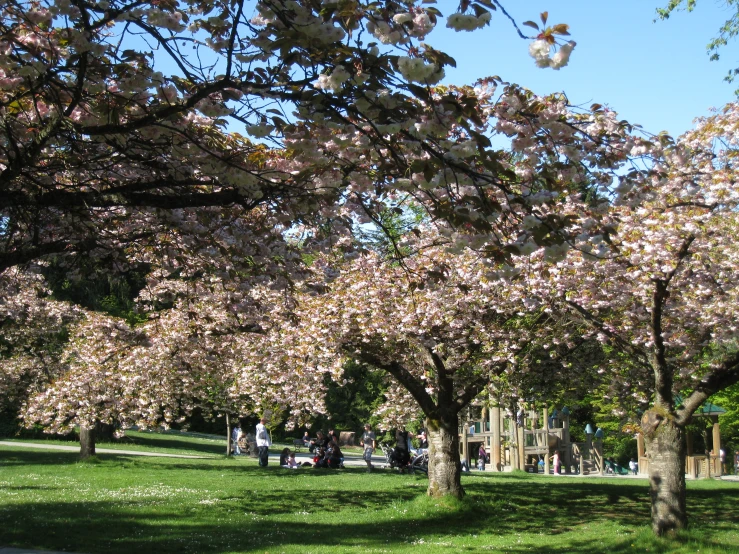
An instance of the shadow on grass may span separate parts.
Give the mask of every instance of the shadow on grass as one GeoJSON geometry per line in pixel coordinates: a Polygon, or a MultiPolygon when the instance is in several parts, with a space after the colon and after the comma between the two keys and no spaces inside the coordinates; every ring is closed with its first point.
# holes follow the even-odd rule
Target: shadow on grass
{"type": "MultiPolygon", "coordinates": [[[[50,501],[42,486],[0,486],[0,494],[9,500],[0,504],[0,544],[94,553],[202,552],[206,553],[268,551],[315,552],[355,550],[413,550],[422,538],[428,546],[451,543],[447,550],[456,552],[503,551],[516,554],[537,550],[555,554],[634,553],[635,536],[640,551],[673,553],[677,544],[686,552],[735,552],[739,544],[724,545],[719,538],[736,529],[739,487],[690,486],[688,493],[690,525],[701,533],[687,533],[671,543],[653,538],[647,528],[650,508],[646,480],[580,480],[494,475],[463,480],[467,495],[464,501],[438,501],[425,496],[426,478],[379,471],[365,477],[361,468],[336,471],[305,468],[294,471],[271,465],[266,468],[227,460],[189,461],[107,455],[102,464],[90,464],[78,483],[95,491],[92,500],[76,499],[73,493],[62,501],[50,501]],[[123,494],[120,488],[150,487],[154,483],[174,489],[185,487],[196,489],[188,496],[167,499],[165,488],[162,495],[137,496],[136,490],[123,494]],[[606,526],[616,523],[622,531],[594,541],[581,539],[579,531],[589,524],[606,526]],[[133,482],[95,482],[122,473],[119,469],[136,470],[133,482]],[[471,541],[473,535],[487,538],[495,547],[471,541]],[[533,541],[543,535],[550,536],[545,549],[533,541]]],[[[83,470],[74,453],[12,452],[13,460],[3,456],[2,464],[71,464],[83,470]]],[[[48,490],[62,486],[49,483],[48,490]]]]}
{"type": "MultiPolygon", "coordinates": [[[[503,551],[515,554],[532,552],[532,545],[519,539],[528,527],[564,529],[582,522],[583,514],[532,521],[529,525],[521,525],[520,514],[517,522],[502,520],[495,514],[470,510],[464,502],[459,510],[395,521],[386,517],[365,517],[362,522],[330,523],[310,521],[310,516],[320,510],[371,510],[376,504],[411,501],[411,495],[403,499],[381,492],[362,493],[363,500],[345,498],[339,509],[331,497],[310,503],[309,512],[300,504],[293,506],[294,513],[305,513],[304,521],[286,523],[278,519],[266,519],[261,512],[274,513],[274,505],[285,500],[285,495],[264,493],[236,500],[228,499],[208,507],[174,508],[143,514],[121,502],[51,503],[36,503],[31,506],[5,506],[1,512],[5,524],[0,532],[0,544],[94,553],[144,553],[205,552],[209,553],[294,550],[302,552],[325,552],[328,544],[335,553],[348,548],[389,551],[411,548],[420,536],[431,546],[438,541],[462,541],[450,550],[456,552],[503,551]],[[467,536],[490,532],[503,547],[485,548],[463,545],[467,536]]],[[[546,552],[553,554],[634,553],[634,537],[604,537],[596,544],[591,540],[579,539],[575,532],[567,536],[551,540],[546,552]]],[[[705,552],[726,552],[726,545],[703,534],[698,539],[688,535],[677,538],[677,544],[705,552]]],[[[646,546],[650,552],[673,552],[675,544],[653,538],[642,531],[639,540],[640,552],[646,546]]]]}
{"type": "Polygon", "coordinates": [[[225,453],[225,436],[222,442],[202,441],[193,440],[193,438],[185,435],[155,432],[148,433],[140,431],[133,433],[129,433],[124,437],[118,441],[114,441],[111,443],[98,442],[98,447],[104,448],[113,444],[119,447],[143,447],[164,450],[199,452],[205,454],[215,454],[219,455],[225,453]]]}

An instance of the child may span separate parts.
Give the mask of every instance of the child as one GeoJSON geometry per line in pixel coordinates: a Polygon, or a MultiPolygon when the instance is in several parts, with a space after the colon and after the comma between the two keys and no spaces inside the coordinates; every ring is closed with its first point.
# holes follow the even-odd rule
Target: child
{"type": "Polygon", "coordinates": [[[287,461],[287,463],[286,467],[293,469],[296,469],[301,466],[297,463],[297,462],[295,458],[295,453],[291,452],[287,461]]]}

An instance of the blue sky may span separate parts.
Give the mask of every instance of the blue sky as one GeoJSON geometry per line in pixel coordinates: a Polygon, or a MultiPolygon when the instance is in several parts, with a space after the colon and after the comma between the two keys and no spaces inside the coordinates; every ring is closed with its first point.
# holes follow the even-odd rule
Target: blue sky
{"type": "MultiPolygon", "coordinates": [[[[674,13],[669,20],[653,22],[656,17],[656,8],[664,6],[668,0],[503,0],[503,5],[519,23],[528,20],[539,21],[539,12],[549,11],[549,24],[566,23],[570,25],[571,39],[578,42],[568,66],[558,71],[536,68],[528,52],[528,42],[519,38],[511,24],[500,12],[494,12],[490,27],[471,33],[457,33],[445,28],[442,22],[427,39],[429,43],[453,56],[459,68],[447,70],[447,82],[458,84],[471,83],[478,77],[498,75],[507,81],[519,83],[539,94],[564,91],[572,104],[590,105],[595,102],[609,106],[630,122],[641,125],[649,132],[667,131],[675,136],[692,127],[692,120],[699,115],[708,115],[710,107],[720,107],[735,98],[733,93],[739,83],[724,83],[723,78],[730,68],[739,67],[739,45],[732,43],[722,51],[721,61],[710,62],[704,48],[730,14],[720,0],[700,0],[694,13],[674,13]]],[[[456,1],[442,0],[436,6],[448,16],[457,5],[456,1]]],[[[534,34],[533,28],[521,27],[524,32],[534,34]]]]}

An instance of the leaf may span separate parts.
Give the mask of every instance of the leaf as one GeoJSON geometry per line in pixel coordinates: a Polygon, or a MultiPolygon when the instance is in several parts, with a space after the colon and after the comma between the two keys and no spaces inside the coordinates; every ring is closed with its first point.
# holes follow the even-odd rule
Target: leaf
{"type": "Polygon", "coordinates": [[[484,13],[489,13],[488,10],[481,6],[477,4],[473,4],[472,7],[476,17],[481,17],[484,13]]]}
{"type": "Polygon", "coordinates": [[[529,20],[522,23],[522,25],[528,26],[533,28],[538,31],[539,29],[539,28],[538,24],[534,22],[529,20]]]}
{"type": "Polygon", "coordinates": [[[546,25],[546,24],[548,17],[548,13],[549,12],[545,11],[540,14],[540,19],[541,17],[542,24],[546,25]]]}
{"type": "Polygon", "coordinates": [[[569,36],[571,34],[568,32],[569,26],[570,25],[564,24],[558,24],[552,27],[552,32],[559,35],[565,35],[569,36]]]}
{"type": "Polygon", "coordinates": [[[497,9],[496,5],[491,1],[493,0],[477,0],[479,4],[485,5],[487,7],[493,10],[497,10],[497,9]]]}

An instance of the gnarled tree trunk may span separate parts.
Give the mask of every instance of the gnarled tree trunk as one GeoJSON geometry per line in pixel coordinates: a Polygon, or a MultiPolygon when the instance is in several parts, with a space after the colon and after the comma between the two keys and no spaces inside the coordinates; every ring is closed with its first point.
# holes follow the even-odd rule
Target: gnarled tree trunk
{"type": "Polygon", "coordinates": [[[90,428],[82,426],[80,428],[80,459],[86,459],[95,455],[95,427],[90,428]]]}
{"type": "Polygon", "coordinates": [[[428,474],[429,480],[428,495],[436,497],[449,496],[460,498],[464,496],[464,491],[461,485],[461,472],[459,452],[458,415],[456,411],[448,410],[439,413],[439,418],[427,417],[426,422],[429,444],[429,469],[428,474]]]}
{"type": "Polygon", "coordinates": [[[641,419],[649,458],[649,470],[651,505],[651,519],[653,532],[657,535],[671,535],[687,526],[685,474],[685,452],[684,429],[676,423],[672,415],[658,406],[648,411],[641,419]]]}

